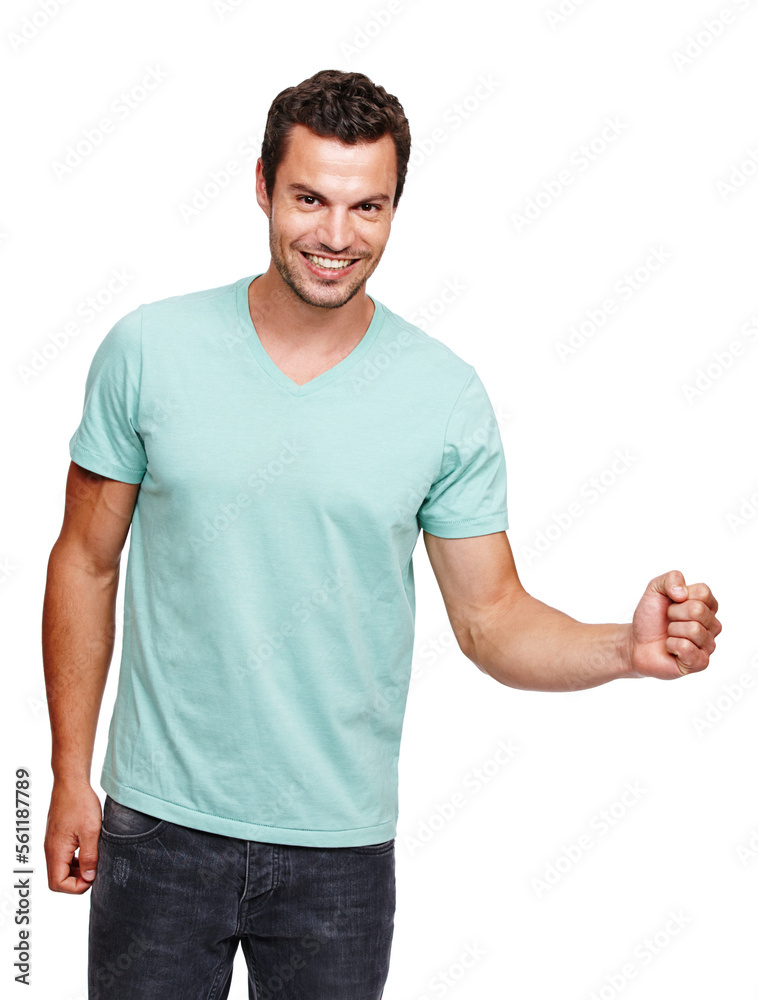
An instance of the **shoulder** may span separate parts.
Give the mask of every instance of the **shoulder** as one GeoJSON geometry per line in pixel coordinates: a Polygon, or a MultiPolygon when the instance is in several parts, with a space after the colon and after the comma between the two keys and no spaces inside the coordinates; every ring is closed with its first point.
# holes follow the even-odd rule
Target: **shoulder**
{"type": "Polygon", "coordinates": [[[396,313],[375,299],[378,308],[384,311],[384,320],[379,348],[398,357],[403,356],[407,362],[409,367],[435,381],[438,385],[449,382],[452,388],[456,384],[460,390],[474,373],[473,366],[444,343],[396,313]]]}
{"type": "Polygon", "coordinates": [[[134,362],[139,360],[141,353],[142,329],[142,306],[137,306],[118,319],[110,328],[98,344],[93,359],[95,367],[118,362],[134,362]]]}
{"type": "Polygon", "coordinates": [[[144,323],[169,322],[191,316],[195,318],[207,311],[211,312],[235,293],[240,281],[236,281],[221,286],[172,295],[145,303],[139,307],[142,312],[144,323]]]}
{"type": "Polygon", "coordinates": [[[109,330],[100,343],[97,352],[99,361],[122,356],[128,359],[139,358],[143,348],[154,339],[148,335],[155,332],[166,334],[169,330],[188,331],[192,324],[203,324],[213,312],[228,302],[228,297],[236,289],[238,282],[219,287],[170,296],[140,304],[119,318],[109,330]]]}

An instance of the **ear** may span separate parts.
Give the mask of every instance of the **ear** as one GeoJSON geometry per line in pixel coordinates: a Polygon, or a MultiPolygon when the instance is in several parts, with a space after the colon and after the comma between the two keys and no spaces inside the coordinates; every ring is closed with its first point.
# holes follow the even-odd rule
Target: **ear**
{"type": "Polygon", "coordinates": [[[270,217],[271,207],[266,188],[263,172],[262,158],[258,158],[256,165],[256,172],[255,189],[257,202],[267,216],[270,217]]]}

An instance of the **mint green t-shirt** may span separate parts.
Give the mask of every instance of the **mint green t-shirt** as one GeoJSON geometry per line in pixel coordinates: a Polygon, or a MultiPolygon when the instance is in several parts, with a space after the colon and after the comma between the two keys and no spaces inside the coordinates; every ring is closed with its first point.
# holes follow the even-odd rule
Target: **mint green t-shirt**
{"type": "Polygon", "coordinates": [[[398,815],[398,760],[414,642],[415,598],[412,555],[420,530],[449,539],[507,530],[506,467],[497,419],[477,371],[441,342],[400,318],[375,299],[371,323],[359,344],[336,365],[300,387],[276,366],[259,341],[247,305],[252,275],[228,285],[142,304],[115,323],[96,350],[87,376],[83,414],[69,445],[71,460],[95,473],[141,486],[134,511],[125,581],[122,655],[100,785],[118,801],[159,818],[222,835],[281,844],[330,847],[368,845],[394,838],[398,815]]]}

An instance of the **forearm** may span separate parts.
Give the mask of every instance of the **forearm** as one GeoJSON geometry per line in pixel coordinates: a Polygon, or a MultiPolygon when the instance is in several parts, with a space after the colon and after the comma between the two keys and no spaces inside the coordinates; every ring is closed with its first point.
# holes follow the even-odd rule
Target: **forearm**
{"type": "Polygon", "coordinates": [[[482,670],[503,684],[519,689],[549,691],[568,691],[589,688],[623,677],[641,676],[631,669],[629,658],[629,644],[631,624],[588,624],[580,622],[524,592],[509,604],[493,610],[470,629],[470,642],[465,654],[482,670]]]}
{"type": "Polygon", "coordinates": [[[108,572],[98,572],[64,545],[56,543],[49,558],[42,619],[42,654],[52,738],[51,764],[55,781],[89,783],[96,728],[103,694],[113,650],[115,630],[115,607],[118,584],[118,567],[108,572]]]}

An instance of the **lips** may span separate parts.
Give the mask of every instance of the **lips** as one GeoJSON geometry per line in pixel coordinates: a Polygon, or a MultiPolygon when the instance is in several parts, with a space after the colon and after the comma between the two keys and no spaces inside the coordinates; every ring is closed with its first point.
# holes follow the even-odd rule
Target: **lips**
{"type": "Polygon", "coordinates": [[[304,252],[304,256],[312,263],[320,267],[337,270],[343,269],[353,263],[355,259],[351,258],[331,258],[318,255],[310,254],[304,252]]]}
{"type": "Polygon", "coordinates": [[[360,259],[344,258],[331,258],[300,251],[309,270],[318,277],[333,279],[351,272],[360,259]]]}

